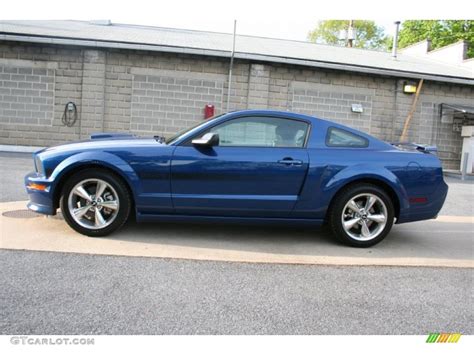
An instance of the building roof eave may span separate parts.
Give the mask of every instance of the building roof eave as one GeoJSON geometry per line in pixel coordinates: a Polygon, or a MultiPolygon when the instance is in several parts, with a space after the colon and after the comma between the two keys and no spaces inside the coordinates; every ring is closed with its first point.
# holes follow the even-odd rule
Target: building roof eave
{"type": "Polygon", "coordinates": [[[357,72],[361,73],[395,77],[417,79],[422,79],[434,81],[470,85],[474,85],[474,79],[459,77],[445,76],[427,73],[421,73],[397,70],[385,69],[367,66],[362,66],[340,63],[316,61],[312,61],[308,60],[282,57],[277,57],[265,56],[254,54],[236,53],[234,58],[262,61],[266,61],[276,63],[289,64],[331,69],[357,72]]]}
{"type": "MultiPolygon", "coordinates": [[[[370,74],[405,78],[420,79],[467,85],[474,85],[474,79],[461,77],[447,76],[436,74],[405,71],[350,64],[331,62],[325,62],[321,61],[287,57],[281,57],[251,53],[236,52],[234,57],[238,59],[296,65],[329,69],[349,71],[370,74]]],[[[137,50],[208,56],[227,58],[231,57],[231,51],[216,50],[199,48],[179,47],[127,42],[105,41],[59,37],[36,36],[7,33],[0,33],[0,40],[34,43],[101,48],[137,50]]]]}

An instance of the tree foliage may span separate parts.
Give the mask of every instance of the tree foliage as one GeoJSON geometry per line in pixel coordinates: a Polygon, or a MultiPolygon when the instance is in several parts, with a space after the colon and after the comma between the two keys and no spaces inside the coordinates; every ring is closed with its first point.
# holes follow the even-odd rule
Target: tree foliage
{"type": "Polygon", "coordinates": [[[474,57],[474,20],[409,20],[403,22],[399,37],[399,44],[400,48],[422,41],[426,39],[431,39],[432,49],[439,48],[462,40],[466,40],[471,44],[468,53],[468,57],[474,57]]]}
{"type": "MultiPolygon", "coordinates": [[[[386,49],[388,45],[389,41],[387,37],[384,33],[383,28],[376,25],[375,21],[361,20],[353,20],[353,26],[356,31],[356,34],[353,46],[358,48],[373,49],[386,49]]],[[[344,45],[344,41],[339,38],[342,31],[348,31],[350,20],[327,20],[325,21],[319,21],[315,29],[309,32],[308,37],[309,40],[316,43],[327,44],[335,44],[344,45]]]]}

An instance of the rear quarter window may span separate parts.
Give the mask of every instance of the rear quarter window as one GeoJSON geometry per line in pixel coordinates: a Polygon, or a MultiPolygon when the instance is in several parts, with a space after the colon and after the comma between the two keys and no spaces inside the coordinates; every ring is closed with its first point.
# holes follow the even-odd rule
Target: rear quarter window
{"type": "Polygon", "coordinates": [[[330,147],[341,147],[360,148],[364,148],[368,147],[369,143],[367,139],[363,137],[343,129],[338,128],[334,127],[330,127],[327,132],[326,139],[326,145],[330,147]]]}

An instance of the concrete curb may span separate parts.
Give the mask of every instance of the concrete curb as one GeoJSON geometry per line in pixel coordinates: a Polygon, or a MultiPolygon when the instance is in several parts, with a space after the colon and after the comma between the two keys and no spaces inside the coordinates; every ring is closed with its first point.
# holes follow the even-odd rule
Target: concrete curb
{"type": "MultiPolygon", "coordinates": [[[[460,171],[450,170],[444,170],[443,173],[445,177],[448,177],[460,180],[462,179],[462,175],[460,171]]],[[[474,181],[474,174],[466,174],[466,180],[464,181],[474,181]]]]}

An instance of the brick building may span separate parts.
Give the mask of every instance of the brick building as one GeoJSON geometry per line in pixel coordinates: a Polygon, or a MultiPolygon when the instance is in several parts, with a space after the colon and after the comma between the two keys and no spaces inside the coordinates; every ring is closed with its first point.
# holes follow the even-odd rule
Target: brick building
{"type": "Polygon", "coordinates": [[[217,112],[250,108],[266,108],[301,112],[347,124],[389,141],[398,140],[414,98],[413,94],[403,93],[405,84],[419,85],[420,78],[424,81],[409,132],[409,140],[438,145],[445,168],[459,169],[462,142],[460,126],[474,124],[474,61],[465,59],[466,45],[461,43],[434,51],[429,51],[429,41],[401,51],[395,58],[389,53],[248,36],[237,36],[229,108],[226,107],[229,78],[229,62],[232,39],[231,34],[112,24],[108,22],[50,21],[2,21],[0,25],[0,144],[15,145],[45,146],[86,138],[93,132],[131,132],[139,135],[170,134],[190,126],[203,119],[204,105],[213,104],[217,112]],[[63,123],[63,116],[68,102],[74,103],[77,110],[76,121],[71,127],[63,123]]]}

